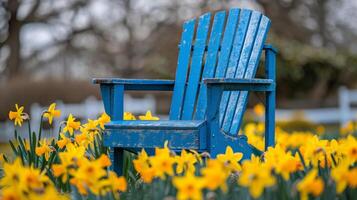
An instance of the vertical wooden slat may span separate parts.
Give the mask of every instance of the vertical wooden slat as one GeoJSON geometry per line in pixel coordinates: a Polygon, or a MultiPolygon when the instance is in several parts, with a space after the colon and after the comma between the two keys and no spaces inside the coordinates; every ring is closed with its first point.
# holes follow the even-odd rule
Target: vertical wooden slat
{"type": "Polygon", "coordinates": [[[199,17],[198,27],[195,40],[194,51],[192,57],[191,65],[190,70],[189,77],[186,90],[185,95],[181,119],[188,120],[192,119],[194,109],[197,95],[198,88],[202,70],[203,56],[205,51],[208,32],[209,31],[211,14],[207,13],[199,17]]]}
{"type": "Polygon", "coordinates": [[[194,34],[195,23],[195,19],[193,19],[188,21],[183,24],[183,32],[181,38],[180,45],[180,49],[178,57],[178,61],[176,73],[175,83],[171,106],[170,111],[170,119],[175,120],[180,119],[184,96],[185,92],[188,67],[190,59],[191,51],[192,41],[194,34]]]}
{"type": "MultiPolygon", "coordinates": [[[[249,59],[248,67],[244,75],[244,78],[252,78],[255,76],[262,50],[270,25],[270,21],[267,17],[263,16],[261,20],[256,38],[254,42],[254,46],[251,55],[249,59]]],[[[246,91],[241,91],[240,94],[235,111],[234,116],[234,120],[231,127],[230,132],[231,133],[237,133],[241,124],[241,123],[248,99],[248,92],[246,91]]]]}
{"type": "MultiPolygon", "coordinates": [[[[228,66],[227,71],[225,77],[228,78],[234,78],[237,71],[241,70],[243,69],[236,69],[239,67],[243,68],[245,67],[241,65],[239,66],[238,63],[240,59],[241,54],[247,31],[250,20],[251,15],[252,11],[243,9],[241,12],[239,19],[238,27],[236,31],[235,37],[233,45],[233,49],[230,57],[228,66]]],[[[222,94],[223,95],[220,106],[220,111],[222,115],[222,122],[221,122],[224,126],[228,125],[226,120],[225,122],[226,111],[229,104],[228,103],[231,92],[227,91],[222,94]],[[226,122],[226,124],[223,123],[226,122]]]]}
{"type": "MultiPolygon", "coordinates": [[[[224,35],[222,40],[221,49],[219,56],[217,65],[214,77],[219,78],[223,78],[225,75],[228,62],[232,47],[232,45],[234,37],[236,30],[237,24],[239,17],[240,9],[231,9],[229,13],[229,14],[226,25],[224,35]]],[[[222,116],[220,111],[220,120],[222,120],[222,116]]]]}
{"type": "Polygon", "coordinates": [[[208,48],[206,56],[206,60],[204,68],[202,73],[201,83],[199,91],[199,94],[196,107],[196,112],[194,118],[194,119],[198,120],[203,119],[206,113],[207,105],[207,88],[205,84],[203,84],[202,80],[205,78],[209,78],[213,77],[215,72],[218,53],[219,48],[223,31],[225,20],[226,11],[221,11],[217,13],[216,14],[213,23],[209,41],[208,48]]]}
{"type": "MultiPolygon", "coordinates": [[[[249,24],[244,41],[242,52],[239,59],[237,70],[234,76],[236,78],[243,78],[245,70],[247,69],[248,64],[256,36],[257,31],[259,27],[259,23],[261,18],[261,14],[258,12],[252,12],[250,19],[249,24]]],[[[229,132],[233,121],[234,112],[237,104],[237,100],[238,98],[239,92],[231,92],[229,97],[227,101],[227,106],[225,114],[223,118],[223,123],[222,128],[225,132],[230,133],[234,135],[236,133],[233,133],[229,132]]],[[[224,103],[226,102],[221,102],[224,103]]]]}

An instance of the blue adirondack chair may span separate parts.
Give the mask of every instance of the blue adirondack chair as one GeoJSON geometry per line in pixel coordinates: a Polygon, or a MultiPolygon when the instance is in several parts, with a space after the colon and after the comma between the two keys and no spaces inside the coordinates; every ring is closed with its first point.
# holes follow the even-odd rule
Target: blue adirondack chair
{"type": "Polygon", "coordinates": [[[265,148],[274,145],[275,109],[275,62],[276,50],[270,45],[265,45],[266,36],[270,25],[270,20],[259,12],[245,9],[230,9],[227,18],[225,11],[216,12],[211,26],[211,14],[207,13],[196,19],[186,21],[183,25],[183,30],[180,43],[176,76],[176,80],[147,80],[112,78],[99,78],[93,79],[94,83],[100,84],[105,110],[111,117],[112,121],[105,127],[104,144],[111,148],[111,158],[116,172],[121,174],[124,150],[136,152],[144,148],[150,151],[156,147],[162,147],[167,140],[171,149],[177,151],[184,149],[194,149],[200,152],[209,152],[212,157],[224,152],[228,145],[232,147],[234,151],[242,152],[244,160],[250,157],[256,149],[247,143],[247,137],[238,133],[246,107],[249,91],[260,91],[266,93],[265,135],[265,148]],[[142,90],[173,91],[169,120],[151,121],[123,121],[123,95],[126,90],[142,90]],[[266,79],[254,79],[263,48],[265,52],[265,65],[266,79]]]}

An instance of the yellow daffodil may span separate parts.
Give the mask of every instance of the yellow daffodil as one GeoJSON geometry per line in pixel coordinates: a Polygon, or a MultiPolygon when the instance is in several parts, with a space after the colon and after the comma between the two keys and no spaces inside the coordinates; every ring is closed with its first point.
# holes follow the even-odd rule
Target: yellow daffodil
{"type": "Polygon", "coordinates": [[[306,200],[308,199],[308,195],[311,194],[316,197],[318,197],[323,191],[324,187],[324,183],[323,181],[318,175],[317,169],[312,169],[297,185],[297,189],[300,193],[300,199],[302,200],[306,200]]]}
{"type": "Polygon", "coordinates": [[[88,122],[85,124],[83,124],[83,130],[80,131],[85,132],[86,132],[92,136],[98,134],[99,132],[99,131],[98,127],[99,123],[97,120],[94,120],[88,119],[88,122]]]}
{"type": "Polygon", "coordinates": [[[103,154],[97,159],[97,161],[101,167],[107,167],[111,166],[111,162],[108,156],[103,154]]]}
{"type": "Polygon", "coordinates": [[[62,149],[63,148],[68,144],[71,143],[71,139],[70,139],[67,137],[62,133],[60,133],[60,137],[61,139],[56,142],[58,146],[58,147],[62,149]]]}
{"type": "Polygon", "coordinates": [[[269,147],[267,151],[264,155],[265,163],[275,169],[278,174],[282,175],[282,177],[286,180],[290,179],[290,174],[299,170],[302,170],[303,166],[301,162],[300,161],[299,157],[295,157],[291,155],[291,152],[286,152],[283,148],[278,145],[274,147],[269,147]]]}
{"type": "Polygon", "coordinates": [[[172,176],[174,173],[173,166],[175,162],[175,158],[170,155],[170,150],[166,147],[162,148],[155,148],[156,152],[155,156],[149,158],[153,169],[155,169],[155,176],[162,178],[160,179],[165,179],[165,175],[167,175],[172,176]]]}
{"type": "Polygon", "coordinates": [[[2,189],[2,193],[0,198],[3,200],[21,200],[26,198],[23,194],[18,191],[18,188],[13,187],[10,187],[2,189]]]}
{"type": "Polygon", "coordinates": [[[153,179],[155,176],[155,171],[152,167],[150,163],[150,160],[147,154],[144,149],[142,149],[137,158],[133,162],[135,170],[139,173],[144,183],[151,183],[153,179]]]}
{"type": "Polygon", "coordinates": [[[217,155],[217,160],[221,162],[233,172],[236,172],[241,170],[241,165],[240,167],[239,161],[242,159],[243,155],[244,154],[237,152],[239,153],[234,153],[232,148],[229,146],[227,146],[226,149],[225,154],[221,154],[217,155]]]}
{"type": "Polygon", "coordinates": [[[136,118],[132,113],[128,112],[124,112],[123,119],[126,120],[136,120],[136,118]]]}
{"type": "Polygon", "coordinates": [[[127,189],[127,184],[126,179],[122,176],[118,177],[115,172],[110,171],[107,178],[103,179],[101,182],[102,185],[100,186],[103,188],[109,187],[114,192],[125,192],[127,189]]]}
{"type": "Polygon", "coordinates": [[[355,130],[354,125],[352,121],[348,121],[342,128],[341,126],[340,133],[342,136],[345,136],[349,134],[352,134],[355,130]]]}
{"type": "Polygon", "coordinates": [[[254,113],[259,117],[263,117],[265,113],[265,108],[263,104],[259,103],[260,104],[255,105],[253,109],[254,113]]]}
{"type": "Polygon", "coordinates": [[[70,171],[72,178],[70,179],[70,183],[76,186],[80,194],[85,195],[89,194],[88,193],[88,188],[93,194],[98,195],[99,193],[101,188],[101,184],[96,184],[102,179],[106,176],[106,171],[98,160],[92,161],[90,161],[86,159],[81,159],[78,165],[78,169],[74,171],[70,171]]]}
{"type": "MultiPolygon", "coordinates": [[[[28,167],[27,166],[23,166],[19,158],[12,163],[4,163],[4,173],[2,178],[0,181],[0,186],[2,190],[1,199],[39,199],[44,198],[45,193],[51,190],[56,191],[53,184],[50,180],[45,174],[45,172],[41,172],[40,169],[36,169],[32,166],[28,167]]],[[[57,192],[52,194],[52,198],[57,199],[58,194],[57,192]]]]}
{"type": "Polygon", "coordinates": [[[249,187],[249,191],[252,197],[256,198],[260,197],[265,188],[273,186],[276,182],[274,176],[272,176],[271,172],[271,168],[267,165],[263,163],[260,162],[258,157],[252,156],[251,160],[247,160],[243,162],[241,175],[240,176],[238,180],[238,184],[245,187],[249,187]]]}
{"type": "Polygon", "coordinates": [[[187,150],[182,150],[181,155],[179,156],[175,156],[176,162],[177,163],[176,170],[177,173],[180,174],[184,172],[188,172],[193,173],[195,172],[195,163],[197,163],[197,160],[195,155],[186,151],[187,150]]]}
{"type": "Polygon", "coordinates": [[[207,165],[206,167],[201,169],[201,173],[202,173],[205,186],[209,189],[213,191],[217,189],[217,188],[221,188],[222,191],[225,192],[227,191],[227,186],[226,181],[229,175],[229,172],[222,163],[216,160],[209,160],[207,161],[207,165]]]}
{"type": "Polygon", "coordinates": [[[333,168],[331,172],[331,176],[336,183],[336,189],[337,193],[341,193],[344,191],[348,184],[348,180],[349,164],[346,162],[342,162],[344,163],[340,163],[336,168],[333,168]]]}
{"type": "Polygon", "coordinates": [[[37,149],[35,150],[36,154],[36,155],[40,156],[44,155],[46,160],[48,160],[51,152],[53,151],[51,147],[50,148],[48,141],[47,143],[46,138],[42,139],[39,143],[40,143],[40,146],[35,148],[37,149]]]}
{"type": "Polygon", "coordinates": [[[159,118],[154,116],[153,117],[151,111],[147,111],[145,115],[143,116],[139,116],[139,119],[142,120],[159,120],[159,118]]]}
{"type": "Polygon", "coordinates": [[[45,111],[43,116],[46,118],[48,118],[49,125],[50,124],[52,124],[53,120],[53,118],[60,117],[61,112],[60,110],[56,110],[56,103],[52,103],[49,107],[48,110],[45,111]]]}
{"type": "Polygon", "coordinates": [[[3,187],[9,185],[15,185],[19,184],[21,174],[20,173],[22,169],[22,164],[20,158],[18,158],[12,163],[4,163],[3,168],[4,174],[3,178],[0,181],[0,186],[3,187]]]}
{"type": "Polygon", "coordinates": [[[77,135],[75,135],[75,140],[77,144],[82,146],[86,147],[90,144],[92,143],[93,139],[88,133],[83,130],[81,131],[83,132],[77,135]]]}
{"type": "Polygon", "coordinates": [[[105,113],[103,113],[98,119],[98,121],[100,128],[104,130],[104,125],[110,122],[110,116],[105,113]]]}
{"type": "Polygon", "coordinates": [[[74,118],[72,114],[70,114],[66,122],[66,125],[63,130],[65,132],[69,132],[71,136],[72,135],[73,135],[74,130],[78,130],[80,127],[80,122],[76,122],[76,120],[75,122],[76,118],[74,118]]]}
{"type": "Polygon", "coordinates": [[[172,183],[173,181],[173,185],[178,189],[177,195],[177,199],[184,200],[189,199],[198,200],[202,199],[202,190],[204,187],[204,181],[203,179],[199,177],[195,177],[192,173],[186,173],[184,176],[180,177],[174,177],[172,183]]]}
{"type": "Polygon", "coordinates": [[[329,142],[326,140],[321,140],[315,135],[314,137],[310,138],[306,141],[304,145],[302,145],[299,149],[303,156],[307,165],[311,164],[311,165],[315,167],[319,166],[324,168],[326,166],[330,166],[331,162],[332,162],[330,158],[331,157],[326,156],[328,155],[327,149],[328,151],[329,142]],[[325,162],[327,159],[327,163],[325,162]]]}
{"type": "Polygon", "coordinates": [[[17,125],[21,127],[24,119],[25,119],[25,116],[23,112],[24,108],[24,106],[19,107],[18,104],[15,104],[16,111],[10,111],[9,114],[9,119],[14,121],[15,126],[17,125]]]}
{"type": "Polygon", "coordinates": [[[70,142],[67,146],[65,151],[58,154],[59,157],[61,162],[60,164],[53,164],[52,166],[52,170],[55,177],[59,177],[62,176],[62,182],[64,183],[67,181],[68,177],[68,173],[73,170],[72,168],[77,166],[81,159],[84,159],[85,149],[83,146],[77,146],[71,143],[70,142]]]}

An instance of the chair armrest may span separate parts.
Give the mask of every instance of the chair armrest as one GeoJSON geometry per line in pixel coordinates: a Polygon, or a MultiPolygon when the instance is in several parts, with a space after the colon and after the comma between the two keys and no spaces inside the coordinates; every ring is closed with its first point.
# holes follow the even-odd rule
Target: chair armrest
{"type": "Polygon", "coordinates": [[[226,78],[207,78],[209,79],[204,79],[204,83],[209,87],[218,87],[220,88],[224,91],[274,91],[275,89],[275,84],[274,80],[270,79],[257,79],[259,78],[253,79],[246,79],[226,78]]]}
{"type": "Polygon", "coordinates": [[[173,80],[147,79],[132,79],[112,78],[95,78],[91,81],[95,84],[116,85],[122,85],[124,86],[124,90],[148,90],[167,91],[171,91],[173,90],[175,81],[173,80]]]}

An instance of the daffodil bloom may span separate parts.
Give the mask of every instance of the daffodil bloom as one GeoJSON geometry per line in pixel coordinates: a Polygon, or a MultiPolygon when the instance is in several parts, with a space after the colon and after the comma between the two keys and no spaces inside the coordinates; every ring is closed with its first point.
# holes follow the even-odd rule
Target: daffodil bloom
{"type": "Polygon", "coordinates": [[[316,175],[318,175],[318,173],[317,169],[312,169],[297,185],[297,189],[300,193],[300,199],[302,200],[306,200],[308,199],[308,195],[311,194],[316,197],[320,195],[323,191],[324,187],[324,183],[322,179],[316,175]]]}
{"type": "Polygon", "coordinates": [[[140,174],[142,180],[146,183],[151,183],[153,179],[155,176],[155,171],[152,167],[150,163],[150,160],[147,154],[143,148],[142,150],[138,155],[137,159],[133,160],[134,167],[136,171],[140,174]]]}
{"type": "Polygon", "coordinates": [[[153,117],[151,111],[147,111],[145,115],[143,116],[139,116],[139,119],[142,120],[159,120],[159,118],[154,116],[153,117]]]}
{"type": "Polygon", "coordinates": [[[128,112],[124,112],[123,117],[124,120],[136,120],[136,118],[132,113],[128,112]]]}
{"type": "Polygon", "coordinates": [[[139,173],[144,169],[149,167],[149,158],[145,150],[143,148],[142,151],[138,154],[137,159],[133,160],[133,162],[135,170],[139,172],[139,173]]]}
{"type": "Polygon", "coordinates": [[[4,175],[0,181],[0,186],[3,187],[10,185],[16,185],[19,183],[21,174],[20,173],[22,169],[22,164],[20,158],[18,158],[12,163],[4,163],[3,168],[4,175]]]}
{"type": "Polygon", "coordinates": [[[177,173],[180,174],[183,172],[187,172],[194,173],[195,171],[195,163],[197,163],[197,160],[195,155],[186,151],[187,150],[182,150],[181,155],[179,156],[175,156],[176,162],[177,163],[176,170],[177,173]]]}
{"type": "Polygon", "coordinates": [[[85,124],[83,124],[83,129],[80,131],[85,132],[86,132],[91,135],[91,137],[99,133],[98,124],[100,123],[96,120],[94,120],[88,119],[88,122],[85,124]]]}
{"type": "Polygon", "coordinates": [[[265,113],[265,108],[263,104],[259,103],[260,104],[255,105],[253,109],[254,113],[259,117],[263,117],[265,113]]]}
{"type": "Polygon", "coordinates": [[[175,158],[171,156],[171,154],[169,149],[167,146],[167,141],[164,148],[156,148],[155,151],[155,156],[149,158],[153,169],[155,170],[155,174],[156,176],[162,178],[160,179],[165,179],[165,174],[171,176],[174,174],[173,167],[173,166],[175,163],[175,158]]]}
{"type": "Polygon", "coordinates": [[[60,164],[53,164],[52,166],[52,170],[54,174],[55,177],[59,177],[62,176],[62,182],[64,183],[67,181],[68,177],[68,172],[73,171],[73,167],[77,167],[81,159],[85,159],[84,156],[86,148],[82,146],[76,146],[75,144],[69,143],[67,146],[65,151],[58,154],[59,157],[61,162],[60,164]]]}
{"type": "MultiPolygon", "coordinates": [[[[40,169],[36,169],[32,167],[23,166],[19,158],[18,158],[12,163],[4,163],[4,173],[2,178],[0,181],[0,187],[2,188],[2,192],[1,199],[12,199],[10,198],[18,199],[16,198],[25,199],[40,199],[40,197],[43,197],[43,192],[52,188],[54,188],[54,186],[50,180],[45,174],[45,172],[41,172],[40,169]]],[[[54,195],[53,198],[57,198],[54,195]]]]}
{"type": "Polygon", "coordinates": [[[18,200],[25,199],[25,196],[21,193],[18,191],[18,188],[12,187],[6,187],[8,188],[3,188],[2,191],[1,199],[4,200],[18,200]]]}
{"type": "Polygon", "coordinates": [[[93,140],[92,139],[88,133],[82,130],[82,133],[77,135],[75,135],[75,139],[76,143],[82,146],[86,147],[91,143],[92,143],[93,140]]]}
{"type": "Polygon", "coordinates": [[[331,165],[331,158],[325,155],[329,155],[330,154],[326,151],[328,150],[329,142],[326,140],[321,140],[315,135],[314,137],[310,138],[306,141],[304,145],[302,145],[299,149],[303,156],[307,165],[311,164],[312,166],[317,167],[318,165],[323,168],[331,165]],[[327,159],[327,163],[325,162],[327,159]]]}
{"type": "Polygon", "coordinates": [[[73,135],[74,130],[78,130],[80,127],[80,122],[76,122],[76,120],[75,122],[76,118],[74,118],[72,114],[70,114],[66,122],[66,125],[63,130],[65,132],[69,132],[71,136],[72,135],[73,135]]]}
{"type": "Polygon", "coordinates": [[[243,155],[242,153],[234,153],[232,148],[229,146],[227,146],[226,149],[225,154],[221,154],[217,155],[217,160],[219,160],[221,162],[228,168],[233,172],[236,172],[241,170],[241,165],[240,167],[239,161],[242,159],[243,155]]]}
{"type": "Polygon", "coordinates": [[[172,183],[173,181],[173,185],[178,189],[177,195],[177,199],[183,200],[190,199],[198,200],[202,199],[202,190],[204,187],[204,180],[200,177],[196,177],[191,173],[186,173],[184,176],[180,177],[174,177],[172,183]]]}
{"type": "Polygon", "coordinates": [[[23,110],[24,110],[24,106],[19,107],[18,104],[15,104],[16,111],[10,111],[9,114],[9,119],[14,121],[15,126],[17,125],[21,127],[24,119],[24,115],[23,110]]]}
{"type": "Polygon", "coordinates": [[[107,155],[102,154],[97,160],[100,166],[103,167],[107,167],[111,166],[111,162],[107,155]]]}
{"type": "Polygon", "coordinates": [[[104,113],[98,118],[97,122],[98,121],[100,128],[104,130],[104,125],[110,122],[110,116],[105,113],[104,113]]]}
{"type": "Polygon", "coordinates": [[[221,188],[222,191],[225,192],[227,191],[227,186],[226,181],[229,175],[229,171],[227,171],[224,165],[220,162],[216,160],[209,160],[207,161],[207,165],[206,167],[201,169],[201,171],[205,185],[207,188],[213,191],[217,189],[217,188],[221,188]]]}
{"type": "Polygon", "coordinates": [[[63,148],[68,144],[71,143],[71,140],[62,133],[60,133],[60,137],[61,139],[56,142],[59,148],[60,146],[61,150],[63,148]]]}
{"type": "Polygon", "coordinates": [[[340,134],[343,136],[345,136],[349,134],[352,134],[355,130],[354,125],[352,121],[348,121],[340,130],[340,134]]]}
{"type": "Polygon", "coordinates": [[[114,193],[119,192],[125,192],[127,189],[127,184],[126,179],[122,176],[118,177],[115,172],[110,171],[107,178],[104,179],[100,181],[101,187],[102,188],[110,188],[114,193]]]}
{"type": "Polygon", "coordinates": [[[48,118],[49,124],[51,125],[53,121],[53,118],[58,117],[60,116],[61,112],[60,110],[56,110],[56,103],[52,103],[48,109],[49,110],[45,111],[43,116],[46,118],[48,118]]]}
{"type": "Polygon", "coordinates": [[[344,156],[346,160],[348,160],[351,165],[357,161],[357,141],[355,137],[351,135],[350,134],[347,138],[340,141],[339,150],[344,156]]]}
{"type": "Polygon", "coordinates": [[[271,174],[271,168],[267,165],[263,163],[260,162],[258,157],[252,156],[251,160],[247,160],[243,162],[241,174],[238,180],[238,184],[245,187],[249,187],[249,191],[252,197],[256,198],[260,197],[265,188],[273,186],[276,182],[275,178],[271,174]]]}
{"type": "Polygon", "coordinates": [[[88,159],[81,159],[77,166],[79,166],[77,170],[73,171],[70,172],[72,178],[70,179],[70,183],[76,186],[81,195],[87,195],[88,193],[87,189],[89,189],[93,194],[98,195],[100,191],[101,187],[101,185],[97,183],[106,176],[106,170],[102,167],[101,163],[97,160],[93,161],[89,161],[88,159]]]}
{"type": "Polygon", "coordinates": [[[46,140],[46,138],[45,138],[39,142],[40,144],[40,146],[35,148],[37,149],[36,150],[35,149],[36,155],[40,156],[44,155],[46,160],[48,160],[50,155],[50,152],[54,151],[51,149],[53,148],[51,148],[46,140]]]}
{"type": "Polygon", "coordinates": [[[277,145],[274,147],[269,147],[267,151],[265,152],[264,157],[266,163],[270,166],[275,169],[278,174],[281,174],[284,179],[287,180],[290,178],[290,174],[299,170],[302,170],[303,166],[301,162],[300,161],[299,157],[295,157],[291,155],[291,152],[286,152],[281,146],[277,145]]]}

